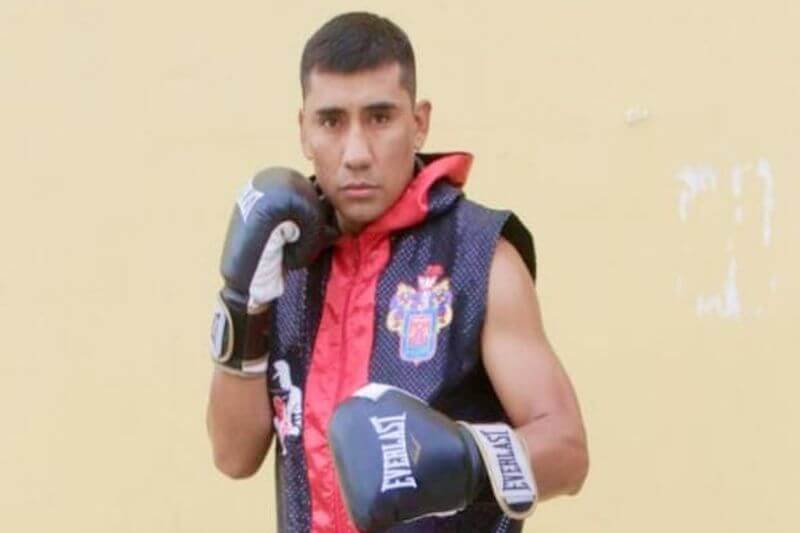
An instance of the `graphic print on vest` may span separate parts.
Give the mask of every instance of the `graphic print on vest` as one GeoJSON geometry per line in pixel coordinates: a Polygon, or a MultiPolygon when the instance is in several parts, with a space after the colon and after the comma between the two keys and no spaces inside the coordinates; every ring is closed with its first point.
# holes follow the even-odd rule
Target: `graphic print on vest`
{"type": "Polygon", "coordinates": [[[286,442],[289,437],[299,437],[301,429],[302,417],[302,391],[292,383],[289,364],[284,360],[278,360],[273,363],[273,371],[271,379],[275,385],[272,389],[272,403],[274,415],[273,421],[283,455],[287,454],[286,447],[286,442]]]}
{"type": "Polygon", "coordinates": [[[442,266],[434,264],[428,266],[423,274],[417,277],[417,289],[401,282],[390,302],[390,308],[386,323],[388,329],[400,336],[399,354],[402,360],[418,365],[430,360],[435,355],[439,331],[449,325],[452,319],[452,294],[448,277],[438,281],[443,273],[442,266]]]}

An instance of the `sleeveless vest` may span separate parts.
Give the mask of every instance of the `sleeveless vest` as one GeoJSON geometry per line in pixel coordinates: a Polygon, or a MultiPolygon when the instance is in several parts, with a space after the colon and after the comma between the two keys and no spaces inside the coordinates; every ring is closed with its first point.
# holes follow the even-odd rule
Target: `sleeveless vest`
{"type": "MultiPolygon", "coordinates": [[[[327,423],[335,406],[367,381],[386,383],[405,389],[453,419],[475,422],[508,421],[481,362],[481,332],[486,309],[489,270],[497,241],[502,235],[516,247],[534,279],[536,266],[532,237],[511,212],[488,209],[465,198],[461,191],[471,160],[469,154],[422,155],[425,164],[395,206],[355,237],[343,237],[308,268],[288,273],[284,294],[273,307],[268,376],[268,386],[278,444],[276,458],[278,531],[285,532],[355,532],[346,514],[337,483],[332,458],[325,439],[327,423]]],[[[520,532],[523,524],[505,517],[488,489],[465,510],[448,517],[430,517],[394,526],[392,533],[457,531],[520,532]]]]}

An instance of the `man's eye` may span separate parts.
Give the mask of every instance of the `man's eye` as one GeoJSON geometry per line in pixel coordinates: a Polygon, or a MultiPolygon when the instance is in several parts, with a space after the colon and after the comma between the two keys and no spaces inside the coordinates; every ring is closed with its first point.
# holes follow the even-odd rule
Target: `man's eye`
{"type": "Polygon", "coordinates": [[[384,124],[388,122],[390,118],[388,114],[384,113],[377,113],[372,116],[372,118],[373,122],[377,124],[384,124]]]}
{"type": "Polygon", "coordinates": [[[325,128],[335,128],[339,123],[338,119],[335,117],[325,117],[320,120],[320,124],[325,128]]]}

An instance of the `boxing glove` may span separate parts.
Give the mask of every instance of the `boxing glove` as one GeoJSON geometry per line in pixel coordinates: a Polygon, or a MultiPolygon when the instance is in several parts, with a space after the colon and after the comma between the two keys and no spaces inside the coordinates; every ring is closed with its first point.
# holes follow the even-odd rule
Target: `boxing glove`
{"type": "Polygon", "coordinates": [[[224,370],[246,377],[262,376],[266,369],[266,336],[269,320],[269,303],[283,293],[284,270],[306,266],[314,260],[325,244],[328,237],[325,225],[326,211],[316,189],[309,179],[290,169],[274,167],[263,170],[255,175],[240,194],[230,219],[221,260],[221,269],[224,285],[218,295],[217,304],[212,321],[211,350],[212,359],[224,370]]]}
{"type": "Polygon", "coordinates": [[[432,515],[444,516],[456,513],[469,505],[489,482],[500,508],[512,518],[523,519],[533,511],[537,495],[535,483],[524,444],[506,424],[470,424],[454,421],[429,407],[425,402],[398,388],[372,383],[360,389],[336,408],[329,424],[328,437],[342,494],[352,521],[360,531],[380,531],[397,523],[432,515]]]}

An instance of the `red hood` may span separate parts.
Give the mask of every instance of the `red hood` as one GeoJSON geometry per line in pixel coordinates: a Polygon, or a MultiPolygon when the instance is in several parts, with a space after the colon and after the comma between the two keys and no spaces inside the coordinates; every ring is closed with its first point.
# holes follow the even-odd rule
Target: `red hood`
{"type": "Polygon", "coordinates": [[[425,165],[410,182],[401,196],[392,206],[377,219],[369,224],[363,229],[362,233],[387,233],[415,225],[423,221],[428,213],[428,192],[433,185],[440,180],[445,179],[457,187],[462,187],[466,182],[473,158],[471,154],[464,152],[422,155],[425,165]]]}

